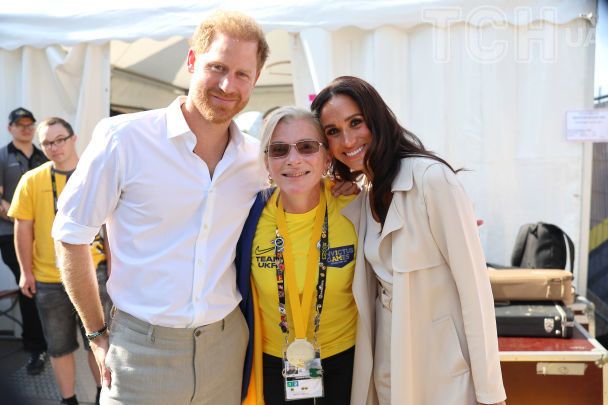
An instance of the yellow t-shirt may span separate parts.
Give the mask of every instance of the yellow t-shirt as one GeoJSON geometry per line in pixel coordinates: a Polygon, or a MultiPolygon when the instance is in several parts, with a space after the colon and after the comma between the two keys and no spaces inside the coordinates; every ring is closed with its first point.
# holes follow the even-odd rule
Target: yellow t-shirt
{"type": "MultiPolygon", "coordinates": [[[[56,266],[56,260],[54,244],[51,234],[52,225],[55,217],[51,177],[52,162],[48,162],[25,173],[19,181],[7,216],[22,220],[32,220],[34,224],[34,237],[33,246],[32,271],[35,279],[40,282],[51,283],[61,283],[60,273],[56,266]]],[[[94,242],[91,249],[95,268],[106,257],[103,248],[99,250],[99,245],[94,242]]],[[[62,191],[67,181],[66,174],[55,170],[55,175],[58,197],[62,191]]]]}
{"type": "MultiPolygon", "coordinates": [[[[357,238],[354,228],[350,221],[341,214],[340,210],[352,200],[353,196],[335,198],[327,188],[325,192],[327,202],[329,247],[328,256],[327,281],[318,337],[322,358],[332,356],[350,348],[355,345],[357,314],[352,288],[357,238]]],[[[263,352],[278,357],[282,356],[284,337],[279,326],[280,316],[278,309],[278,294],[276,277],[275,256],[273,242],[275,235],[278,188],[266,204],[257,226],[252,248],[252,275],[254,284],[258,293],[263,335],[263,352]]],[[[296,278],[300,297],[303,292],[309,244],[317,207],[305,214],[294,214],[286,213],[288,235],[294,248],[296,278]]],[[[316,297],[316,291],[312,301],[307,331],[308,338],[312,341],[314,334],[314,324],[316,297]]],[[[286,294],[285,298],[290,335],[289,340],[293,340],[294,332],[289,301],[289,291],[285,283],[286,294]]],[[[315,269],[315,287],[319,270],[315,269]]]]}

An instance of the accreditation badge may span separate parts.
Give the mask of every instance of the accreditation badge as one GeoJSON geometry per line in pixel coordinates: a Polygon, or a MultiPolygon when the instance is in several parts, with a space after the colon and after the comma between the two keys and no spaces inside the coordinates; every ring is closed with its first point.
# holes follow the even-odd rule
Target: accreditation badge
{"type": "Polygon", "coordinates": [[[296,339],[289,344],[283,355],[283,373],[285,384],[285,395],[286,401],[323,397],[324,393],[323,380],[322,376],[323,372],[321,362],[320,351],[305,339],[296,339]]]}

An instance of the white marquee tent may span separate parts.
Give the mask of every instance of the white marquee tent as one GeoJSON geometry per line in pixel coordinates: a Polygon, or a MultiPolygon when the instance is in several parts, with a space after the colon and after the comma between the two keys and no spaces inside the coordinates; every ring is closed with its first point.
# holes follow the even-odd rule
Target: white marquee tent
{"type": "Polygon", "coordinates": [[[20,105],[33,109],[37,116],[61,115],[75,124],[83,148],[95,123],[109,113],[111,65],[132,70],[179,87],[188,87],[183,67],[186,40],[203,17],[217,8],[242,10],[257,19],[268,33],[281,29],[289,32],[288,46],[296,104],[303,105],[335,76],[346,74],[359,75],[375,85],[405,126],[420,136],[427,146],[457,166],[471,169],[460,175],[476,206],[478,217],[486,220],[480,231],[488,261],[508,263],[516,232],[522,223],[543,221],[557,224],[573,237],[577,247],[577,285],[580,292],[585,292],[591,171],[591,145],[565,141],[565,112],[593,108],[595,0],[403,0],[353,1],[301,0],[214,1],[158,0],[110,0],[95,2],[25,0],[1,5],[0,20],[0,127],[5,128],[8,111],[20,105]],[[147,51],[131,55],[128,43],[145,41],[147,51]],[[112,54],[111,49],[121,49],[120,55],[112,54]]]}

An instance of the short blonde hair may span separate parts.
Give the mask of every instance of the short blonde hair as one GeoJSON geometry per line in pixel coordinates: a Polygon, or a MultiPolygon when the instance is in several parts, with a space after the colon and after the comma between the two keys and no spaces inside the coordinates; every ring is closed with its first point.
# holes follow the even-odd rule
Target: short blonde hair
{"type": "Polygon", "coordinates": [[[287,106],[285,107],[281,107],[271,112],[265,121],[261,131],[259,159],[261,163],[265,166],[266,160],[266,151],[270,143],[277,125],[282,122],[287,123],[300,119],[305,120],[312,124],[314,128],[318,131],[319,139],[325,146],[327,148],[326,140],[319,122],[317,118],[310,111],[292,106],[287,106]]]}
{"type": "Polygon", "coordinates": [[[267,59],[269,54],[269,47],[262,29],[254,19],[242,13],[234,11],[217,11],[212,14],[201,23],[195,31],[191,40],[191,45],[196,54],[201,54],[208,50],[216,35],[220,33],[246,41],[250,41],[257,42],[257,56],[258,74],[261,70],[267,59]]]}

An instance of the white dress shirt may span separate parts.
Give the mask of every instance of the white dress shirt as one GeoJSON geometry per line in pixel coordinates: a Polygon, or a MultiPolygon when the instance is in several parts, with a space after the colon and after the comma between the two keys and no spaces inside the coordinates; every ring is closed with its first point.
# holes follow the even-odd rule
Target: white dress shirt
{"type": "Polygon", "coordinates": [[[265,172],[258,160],[259,141],[242,133],[232,121],[230,128],[230,141],[211,178],[206,163],[192,152],[197,141],[187,124],[180,108],[185,98],[179,97],[168,108],[104,119],[95,128],[92,139],[60,197],[53,232],[54,239],[73,244],[90,244],[102,224],[106,223],[112,255],[112,274],[106,286],[116,308],[155,325],[180,328],[206,325],[222,319],[237,306],[241,298],[236,286],[235,249],[242,227],[257,193],[265,180],[265,172]]]}

